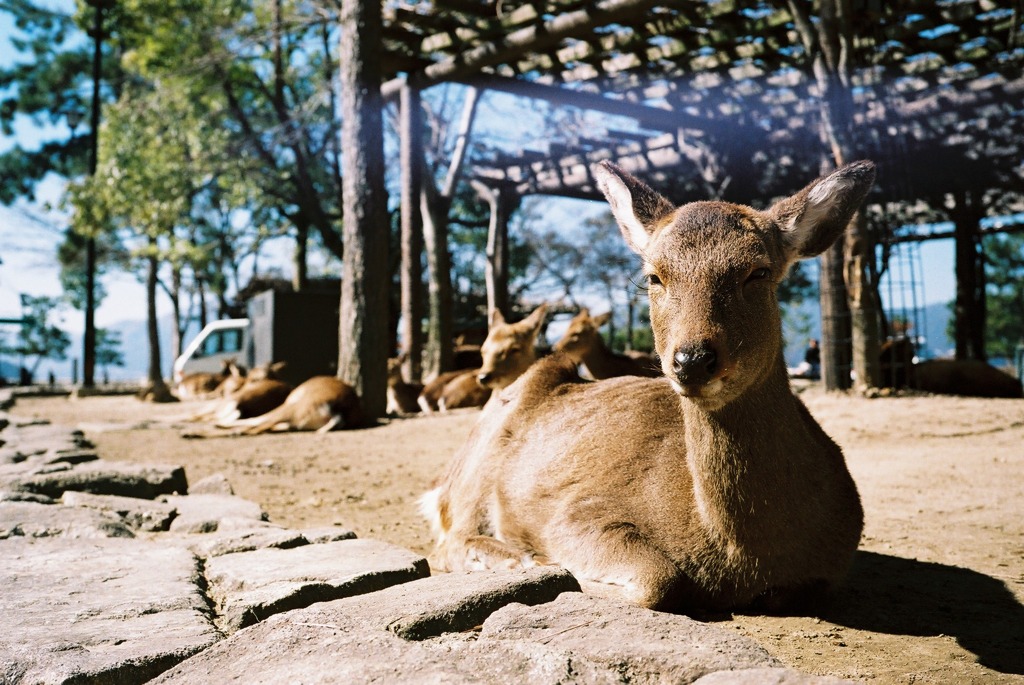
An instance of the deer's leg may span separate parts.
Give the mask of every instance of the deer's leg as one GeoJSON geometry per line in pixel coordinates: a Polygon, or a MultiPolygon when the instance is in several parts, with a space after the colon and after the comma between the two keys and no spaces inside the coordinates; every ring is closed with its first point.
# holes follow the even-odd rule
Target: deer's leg
{"type": "Polygon", "coordinates": [[[684,603],[692,583],[678,566],[630,524],[618,524],[604,527],[600,533],[577,537],[575,543],[566,556],[553,551],[551,556],[569,570],[580,582],[589,581],[598,585],[584,585],[585,589],[593,594],[608,595],[652,609],[670,610],[684,603]]]}
{"type": "Polygon", "coordinates": [[[331,416],[330,420],[316,431],[318,433],[326,433],[340,427],[344,428],[344,417],[340,414],[336,414],[331,416]]]}
{"type": "Polygon", "coordinates": [[[464,554],[462,567],[467,570],[506,569],[527,568],[537,565],[531,552],[514,546],[490,536],[475,536],[466,540],[463,546],[464,554]]]}

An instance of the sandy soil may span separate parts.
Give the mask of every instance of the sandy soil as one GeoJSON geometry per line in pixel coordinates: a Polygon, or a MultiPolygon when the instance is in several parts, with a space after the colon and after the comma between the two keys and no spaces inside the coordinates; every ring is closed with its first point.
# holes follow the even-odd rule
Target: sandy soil
{"type": "MultiPolygon", "coordinates": [[[[1024,401],[915,396],[871,399],[824,393],[813,387],[802,394],[810,409],[844,450],[864,503],[867,528],[848,583],[817,616],[773,617],[740,615],[716,617],[720,625],[751,636],[784,662],[805,671],[884,683],[1024,683],[1024,401]]],[[[479,413],[471,409],[444,416],[397,419],[376,428],[328,434],[280,434],[246,438],[183,439],[183,425],[169,423],[195,405],[150,405],[128,397],[96,397],[84,399],[20,399],[11,413],[82,427],[105,459],[182,464],[191,483],[213,473],[225,474],[238,495],[260,502],[274,521],[292,527],[339,525],[425,553],[430,546],[429,530],[416,511],[416,502],[466,436],[479,413]]]]}

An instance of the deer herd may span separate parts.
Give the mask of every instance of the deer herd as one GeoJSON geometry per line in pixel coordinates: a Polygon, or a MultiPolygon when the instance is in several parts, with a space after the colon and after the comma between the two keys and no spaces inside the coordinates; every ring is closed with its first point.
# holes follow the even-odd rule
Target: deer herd
{"type": "MultiPolygon", "coordinates": [[[[795,261],[820,255],[840,236],[873,184],[874,164],[864,161],[846,165],[763,211],[715,200],[675,205],[611,162],[597,164],[593,172],[629,247],[639,256],[648,288],[656,356],[611,352],[598,332],[610,317],[581,310],[548,355],[536,349],[548,309],[543,304],[522,320],[511,324],[493,310],[476,366],[439,375],[425,385],[404,381],[401,357],[389,361],[388,412],[396,415],[484,407],[471,435],[420,505],[436,539],[430,565],[441,571],[508,569],[553,564],[569,570],[587,590],[655,609],[682,612],[748,608],[775,611],[810,602],[845,576],[861,537],[863,515],[859,496],[841,452],[791,390],[784,359],[777,287],[795,261]]],[[[359,399],[350,386],[332,377],[314,377],[294,389],[278,379],[275,367],[256,369],[244,377],[233,363],[221,373],[189,376],[177,387],[180,397],[205,398],[207,405],[191,417],[251,435],[280,428],[323,431],[361,425],[359,399]]]]}

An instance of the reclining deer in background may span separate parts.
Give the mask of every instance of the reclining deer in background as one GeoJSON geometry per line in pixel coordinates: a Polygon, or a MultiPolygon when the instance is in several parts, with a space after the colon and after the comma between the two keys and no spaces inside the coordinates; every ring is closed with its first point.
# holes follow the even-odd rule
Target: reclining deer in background
{"type": "Polygon", "coordinates": [[[180,380],[175,387],[175,393],[180,400],[188,400],[218,397],[224,394],[218,390],[226,383],[233,378],[240,378],[244,376],[242,369],[236,363],[234,359],[222,361],[222,368],[218,373],[204,372],[189,373],[180,380]]]}
{"type": "Polygon", "coordinates": [[[555,563],[567,568],[587,587],[649,607],[677,611],[715,610],[751,606],[776,610],[811,596],[844,577],[860,539],[863,515],[858,493],[840,450],[791,391],[782,353],[781,323],[775,288],[795,260],[820,254],[840,235],[874,182],[874,165],[867,161],[845,166],[763,212],[724,202],[697,202],[677,207],[616,166],[605,161],[593,170],[629,245],[641,257],[648,281],[652,328],[664,378],[625,377],[582,383],[571,360],[557,354],[542,360],[487,407],[469,439],[436,487],[420,501],[438,536],[431,563],[440,570],[464,570],[555,563]]]}
{"type": "Polygon", "coordinates": [[[488,334],[481,347],[482,363],[480,368],[459,373],[443,374],[426,386],[420,396],[419,403],[425,412],[483,405],[488,401],[492,392],[508,386],[524,373],[536,359],[536,340],[545,320],[548,305],[542,303],[526,318],[516,323],[509,324],[498,309],[491,311],[488,334]]]}
{"type": "Polygon", "coordinates": [[[293,389],[281,405],[262,415],[219,424],[220,427],[242,428],[240,435],[256,435],[275,430],[315,431],[319,433],[329,432],[335,429],[361,427],[364,421],[359,396],[351,385],[333,376],[313,376],[293,389]]]}
{"type": "Polygon", "coordinates": [[[276,362],[255,367],[246,375],[241,385],[221,399],[211,401],[201,410],[190,416],[187,421],[210,421],[216,424],[222,424],[261,415],[275,408],[283,403],[294,387],[280,379],[279,375],[286,365],[285,362],[276,362]]]}
{"type": "Polygon", "coordinates": [[[659,377],[661,372],[656,360],[648,356],[638,354],[634,356],[616,353],[606,346],[598,330],[611,318],[611,311],[591,318],[588,308],[583,308],[572,320],[562,337],[553,347],[553,351],[561,352],[570,357],[578,364],[584,364],[591,377],[598,380],[626,375],[653,377],[659,377]]]}

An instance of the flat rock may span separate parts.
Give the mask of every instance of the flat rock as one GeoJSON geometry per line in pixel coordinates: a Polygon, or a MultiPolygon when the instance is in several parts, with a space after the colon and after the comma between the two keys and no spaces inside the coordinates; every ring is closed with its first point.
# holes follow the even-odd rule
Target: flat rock
{"type": "Polygon", "coordinates": [[[107,495],[97,495],[81,492],[69,491],[64,493],[61,499],[63,504],[73,507],[84,507],[114,514],[130,528],[135,531],[154,532],[167,531],[177,513],[175,507],[169,503],[153,500],[107,495]]]}
{"type": "Polygon", "coordinates": [[[684,616],[652,611],[637,606],[577,593],[565,593],[550,603],[534,607],[510,605],[492,615],[483,625],[479,635],[478,643],[504,643],[528,657],[532,665],[527,679],[531,682],[557,682],[569,665],[578,682],[608,681],[614,673],[619,682],[662,683],[691,682],[711,672],[743,668],[775,667],[781,665],[755,642],[738,634],[684,616]]]}
{"type": "Polygon", "coordinates": [[[160,495],[187,492],[187,483],[183,467],[177,466],[149,465],[96,460],[69,467],[32,475],[12,478],[2,485],[11,490],[31,492],[57,498],[67,491],[80,491],[96,494],[153,499],[160,495]]]}
{"type": "Polygon", "coordinates": [[[85,540],[13,538],[0,542],[0,582],[5,590],[0,595],[0,624],[7,626],[0,637],[0,680],[6,683],[53,683],[86,682],[97,685],[145,682],[175,664],[211,646],[221,637],[208,617],[209,608],[198,589],[199,576],[196,559],[185,550],[170,548],[142,540],[85,540]]]}
{"type": "Polygon", "coordinates": [[[821,676],[813,675],[786,668],[750,668],[714,672],[695,681],[696,685],[841,685],[855,682],[830,676],[821,676]]]}
{"type": "Polygon", "coordinates": [[[266,521],[267,516],[259,504],[237,496],[221,494],[197,494],[187,496],[175,495],[165,496],[162,500],[177,509],[178,515],[171,524],[170,531],[180,533],[208,533],[219,530],[240,530],[251,529],[253,522],[266,521]]]}
{"type": "Polygon", "coordinates": [[[191,485],[189,491],[190,494],[211,494],[234,495],[234,491],[227,478],[223,474],[217,473],[204,478],[191,485]]]}
{"type": "Polygon", "coordinates": [[[249,529],[217,531],[201,535],[183,534],[166,539],[169,543],[183,545],[198,557],[206,559],[223,555],[269,548],[286,549],[309,544],[309,542],[300,532],[283,528],[270,523],[256,522],[249,529]]]}
{"type": "Polygon", "coordinates": [[[27,501],[0,501],[0,539],[23,537],[28,538],[133,538],[134,532],[119,516],[110,512],[56,504],[49,504],[27,501]]]}
{"type": "Polygon", "coordinates": [[[346,540],[284,549],[267,549],[223,555],[208,559],[205,570],[210,594],[218,609],[218,624],[226,632],[232,632],[278,613],[308,606],[315,603],[372,592],[429,575],[429,568],[424,558],[406,549],[384,542],[370,540],[346,540]]]}
{"type": "MultiPolygon", "coordinates": [[[[474,664],[459,653],[459,643],[469,649],[476,634],[465,633],[454,643],[403,639],[398,633],[406,631],[423,634],[470,629],[495,610],[512,602],[539,603],[549,601],[565,590],[579,587],[569,574],[559,569],[542,568],[519,571],[446,574],[410,582],[367,595],[317,604],[304,609],[283,613],[240,631],[162,675],[153,683],[238,682],[255,683],[310,682],[384,682],[393,683],[454,682],[493,682],[491,674],[504,672],[509,655],[484,654],[474,664]]],[[[509,678],[500,682],[518,682],[509,678]]]]}
{"type": "Polygon", "coordinates": [[[367,595],[320,604],[278,615],[239,632],[157,678],[156,683],[225,682],[235,679],[253,683],[291,682],[616,683],[684,683],[721,673],[719,683],[780,683],[833,683],[786,669],[752,640],[712,625],[581,594],[572,576],[558,569],[542,568],[526,571],[439,575],[367,595]]]}

